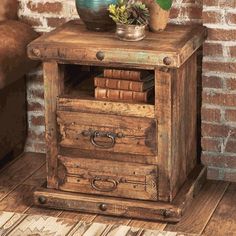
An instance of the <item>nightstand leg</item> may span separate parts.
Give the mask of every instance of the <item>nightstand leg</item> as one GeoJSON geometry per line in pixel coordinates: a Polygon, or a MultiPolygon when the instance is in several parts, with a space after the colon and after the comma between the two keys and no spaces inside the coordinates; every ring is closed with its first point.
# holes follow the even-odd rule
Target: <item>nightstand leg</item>
{"type": "Polygon", "coordinates": [[[45,110],[46,132],[46,152],[47,157],[46,161],[47,171],[47,188],[58,188],[57,167],[58,143],[57,125],[56,116],[56,109],[57,97],[60,95],[64,88],[64,75],[63,71],[62,66],[60,66],[55,62],[45,62],[43,65],[44,81],[45,95],[44,93],[45,101],[45,110]]]}

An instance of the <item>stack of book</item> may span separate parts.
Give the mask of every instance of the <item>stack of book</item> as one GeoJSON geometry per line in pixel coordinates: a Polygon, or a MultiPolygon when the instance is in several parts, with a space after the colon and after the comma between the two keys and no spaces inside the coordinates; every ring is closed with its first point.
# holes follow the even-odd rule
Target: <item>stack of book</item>
{"type": "Polygon", "coordinates": [[[117,101],[121,100],[124,101],[143,102],[147,102],[153,97],[154,91],[154,76],[149,71],[135,70],[106,69],[104,69],[104,73],[101,75],[94,78],[95,92],[95,98],[102,100],[112,100],[117,101]]]}

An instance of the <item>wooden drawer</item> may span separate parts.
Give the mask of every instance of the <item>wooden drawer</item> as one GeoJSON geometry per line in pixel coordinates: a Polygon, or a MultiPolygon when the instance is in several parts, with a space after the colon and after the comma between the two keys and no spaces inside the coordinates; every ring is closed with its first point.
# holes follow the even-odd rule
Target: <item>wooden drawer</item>
{"type": "Polygon", "coordinates": [[[134,117],[130,117],[114,115],[100,114],[78,112],[58,111],[58,123],[60,127],[61,140],[60,145],[63,147],[76,148],[86,150],[96,150],[107,151],[113,153],[123,153],[141,155],[157,155],[156,146],[156,123],[155,119],[134,117]]]}
{"type": "Polygon", "coordinates": [[[153,165],[145,165],[132,163],[111,161],[102,161],[94,159],[80,158],[75,158],[63,156],[59,156],[59,166],[58,170],[59,182],[59,189],[65,191],[94,194],[130,198],[152,200],[157,200],[157,167],[153,165]]]}

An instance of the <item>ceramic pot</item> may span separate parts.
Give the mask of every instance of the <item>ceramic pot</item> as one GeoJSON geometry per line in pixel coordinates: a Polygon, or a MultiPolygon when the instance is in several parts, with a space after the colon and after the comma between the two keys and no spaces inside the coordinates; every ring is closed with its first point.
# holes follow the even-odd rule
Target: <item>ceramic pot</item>
{"type": "Polygon", "coordinates": [[[85,24],[87,28],[87,29],[95,31],[107,31],[111,30],[115,28],[115,24],[111,18],[109,17],[108,6],[111,4],[115,4],[117,0],[76,0],[76,5],[77,11],[81,19],[85,24]]]}
{"type": "Polygon", "coordinates": [[[151,31],[156,32],[163,31],[166,27],[169,19],[170,11],[171,10],[164,10],[154,1],[156,0],[142,0],[143,3],[145,3],[149,10],[150,16],[149,26],[151,31]]]}
{"type": "Polygon", "coordinates": [[[139,41],[146,37],[145,31],[146,25],[132,25],[118,24],[117,22],[116,34],[119,39],[125,41],[139,41]]]}

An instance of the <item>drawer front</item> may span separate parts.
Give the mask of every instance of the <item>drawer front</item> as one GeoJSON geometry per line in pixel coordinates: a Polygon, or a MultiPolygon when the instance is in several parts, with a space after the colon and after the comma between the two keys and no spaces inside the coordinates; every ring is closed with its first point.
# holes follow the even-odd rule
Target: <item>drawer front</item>
{"type": "Polygon", "coordinates": [[[61,147],[76,148],[86,150],[96,150],[106,151],[114,153],[123,153],[141,155],[157,155],[156,144],[156,121],[153,119],[147,118],[129,117],[113,115],[100,114],[76,112],[58,111],[58,123],[60,127],[61,140],[60,143],[61,147]]]}
{"type": "Polygon", "coordinates": [[[59,189],[65,191],[94,194],[138,199],[149,200],[157,200],[157,167],[152,165],[144,165],[140,164],[109,161],[81,158],[75,158],[63,156],[59,156],[59,166],[58,170],[59,182],[59,189]]]}

